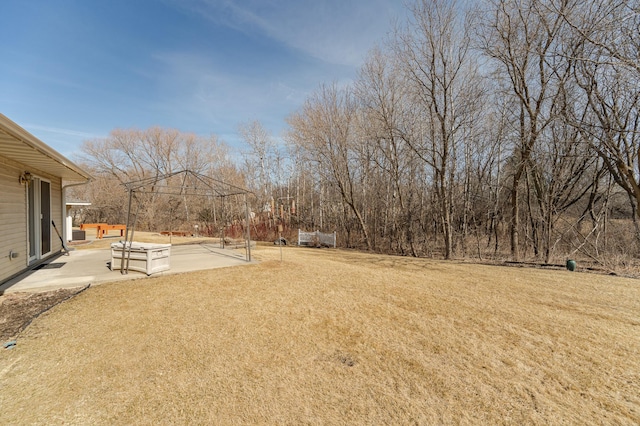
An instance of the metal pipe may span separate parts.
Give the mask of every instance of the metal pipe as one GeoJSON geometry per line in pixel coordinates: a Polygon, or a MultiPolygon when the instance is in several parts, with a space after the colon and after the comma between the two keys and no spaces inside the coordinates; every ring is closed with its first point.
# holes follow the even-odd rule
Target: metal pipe
{"type": "Polygon", "coordinates": [[[247,245],[247,261],[250,262],[251,260],[251,250],[250,229],[250,215],[249,208],[247,200],[247,196],[248,195],[244,194],[245,209],[246,213],[247,227],[246,235],[247,245]]]}
{"type": "Polygon", "coordinates": [[[135,228],[136,225],[139,212],[140,205],[140,201],[136,199],[137,203],[136,208],[136,213],[135,211],[131,232],[131,240],[128,251],[127,260],[126,271],[128,275],[129,263],[130,263],[131,247],[133,241],[135,228]]]}
{"type": "Polygon", "coordinates": [[[129,236],[129,229],[130,219],[132,200],[132,191],[133,190],[129,189],[129,196],[127,214],[126,220],[125,235],[125,239],[123,243],[121,262],[120,272],[124,275],[124,266],[125,252],[126,246],[129,236]]]}

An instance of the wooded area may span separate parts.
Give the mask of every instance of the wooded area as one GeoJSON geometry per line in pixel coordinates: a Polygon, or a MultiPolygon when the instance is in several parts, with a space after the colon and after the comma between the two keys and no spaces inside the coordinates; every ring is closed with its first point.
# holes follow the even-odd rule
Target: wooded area
{"type": "MultiPolygon", "coordinates": [[[[206,139],[166,129],[116,130],[105,140],[85,142],[82,161],[98,178],[80,194],[93,203],[89,221],[119,222],[126,195],[117,183],[189,169],[253,190],[254,236],[275,239],[278,223],[297,233],[297,228],[336,232],[341,246],[414,256],[491,258],[551,262],[577,256],[608,268],[629,264],[640,252],[640,143],[638,110],[640,103],[640,2],[624,0],[486,0],[473,4],[442,0],[418,0],[410,6],[409,20],[396,24],[390,36],[370,52],[355,81],[348,85],[323,83],[288,120],[289,129],[280,145],[257,120],[239,126],[247,148],[239,162],[233,159],[228,148],[214,137],[206,139]]],[[[242,220],[241,205],[232,199],[208,202],[171,199],[151,196],[138,224],[148,230],[165,230],[170,220],[191,228],[196,222],[215,233],[242,220]]]]}

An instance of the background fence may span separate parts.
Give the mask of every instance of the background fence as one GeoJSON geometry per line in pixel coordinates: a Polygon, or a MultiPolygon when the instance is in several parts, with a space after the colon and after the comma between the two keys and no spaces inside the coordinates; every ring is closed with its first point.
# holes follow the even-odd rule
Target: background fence
{"type": "Polygon", "coordinates": [[[298,229],[298,246],[313,246],[315,247],[320,246],[331,247],[336,248],[336,232],[330,234],[322,233],[318,231],[312,232],[305,232],[298,229]]]}

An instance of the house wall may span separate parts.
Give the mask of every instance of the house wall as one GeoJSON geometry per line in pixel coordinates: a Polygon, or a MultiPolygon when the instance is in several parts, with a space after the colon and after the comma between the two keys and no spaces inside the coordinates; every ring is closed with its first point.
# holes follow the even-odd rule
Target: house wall
{"type": "Polygon", "coordinates": [[[0,156],[0,282],[26,268],[28,260],[27,241],[27,202],[25,185],[19,183],[19,176],[24,171],[16,167],[16,163],[0,156]],[[10,259],[9,254],[12,250],[18,254],[18,258],[10,259]]]}
{"type": "MultiPolygon", "coordinates": [[[[0,283],[28,268],[27,203],[27,195],[26,184],[19,183],[19,177],[26,169],[34,175],[50,181],[51,185],[51,215],[61,233],[62,219],[62,201],[61,178],[47,174],[0,156],[0,283]],[[11,251],[16,252],[18,257],[12,259],[9,255],[11,251]]],[[[54,229],[51,229],[51,239],[52,255],[61,252],[62,245],[54,229]]]]}

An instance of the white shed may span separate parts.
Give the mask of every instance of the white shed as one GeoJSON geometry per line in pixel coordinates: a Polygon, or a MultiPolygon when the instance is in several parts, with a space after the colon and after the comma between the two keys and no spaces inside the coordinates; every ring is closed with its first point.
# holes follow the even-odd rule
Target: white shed
{"type": "Polygon", "coordinates": [[[65,237],[66,241],[73,241],[73,210],[76,209],[89,206],[92,204],[89,202],[72,202],[66,201],[66,222],[65,237]]]}

